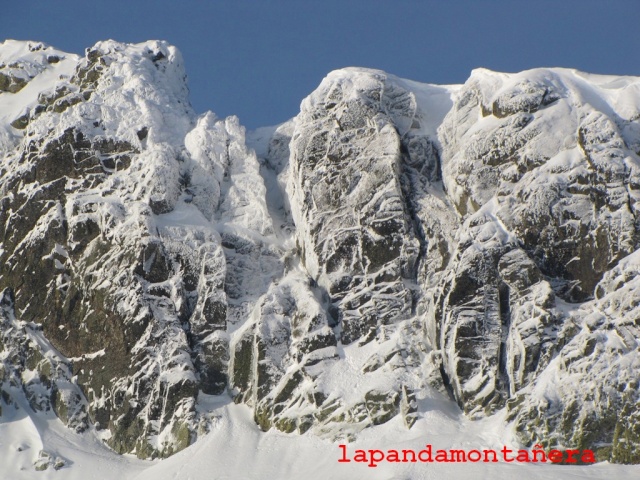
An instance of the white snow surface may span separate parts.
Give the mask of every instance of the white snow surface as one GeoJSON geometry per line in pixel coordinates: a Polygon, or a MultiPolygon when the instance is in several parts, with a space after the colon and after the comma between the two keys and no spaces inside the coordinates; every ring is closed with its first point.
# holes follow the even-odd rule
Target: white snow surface
{"type": "MultiPolygon", "coordinates": [[[[341,456],[339,444],[310,435],[285,434],[277,431],[261,432],[254,423],[248,407],[234,404],[226,397],[211,397],[201,402],[217,413],[212,431],[188,448],[163,461],[143,461],[131,456],[120,456],[111,451],[100,442],[92,431],[80,435],[67,429],[57,418],[33,414],[25,400],[18,410],[2,405],[4,414],[0,429],[0,478],[8,480],[56,479],[73,480],[95,479],[148,480],[295,480],[302,478],[312,480],[365,478],[375,480],[410,479],[415,480],[481,478],[500,480],[550,480],[561,478],[580,480],[611,478],[624,480],[637,478],[640,467],[605,464],[571,467],[545,464],[469,463],[447,464],[380,463],[373,469],[362,463],[338,463],[341,456]],[[67,463],[58,470],[33,471],[33,463],[42,449],[67,463]]],[[[466,419],[447,401],[432,398],[420,400],[430,412],[408,432],[398,417],[383,425],[364,430],[356,442],[346,444],[351,459],[356,449],[412,449],[418,451],[430,443],[435,449],[488,449],[515,448],[505,434],[500,416],[473,422],[466,419]]]]}

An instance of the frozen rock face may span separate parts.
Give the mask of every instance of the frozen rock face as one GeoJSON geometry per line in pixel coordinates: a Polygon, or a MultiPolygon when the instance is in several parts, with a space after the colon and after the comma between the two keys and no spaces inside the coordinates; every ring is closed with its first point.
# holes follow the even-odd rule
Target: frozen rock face
{"type": "Polygon", "coordinates": [[[477,70],[457,94],[457,100],[439,130],[442,143],[443,177],[448,194],[464,221],[458,232],[456,254],[436,297],[434,342],[442,351],[444,373],[460,406],[472,415],[495,410],[507,402],[523,442],[594,448],[603,444],[598,457],[637,462],[639,453],[631,446],[637,427],[615,421],[618,413],[637,401],[638,386],[625,380],[637,362],[638,325],[624,320],[634,308],[624,298],[640,299],[632,286],[633,259],[638,246],[637,198],[638,152],[638,112],[620,101],[637,88],[637,79],[619,80],[559,70],[537,70],[512,76],[477,70]],[[601,341],[607,345],[611,329],[621,330],[613,336],[621,338],[620,348],[605,348],[594,354],[601,341]]]}
{"type": "MultiPolygon", "coordinates": [[[[0,229],[0,285],[15,291],[15,311],[20,321],[40,323],[44,335],[69,363],[86,400],[86,413],[94,426],[110,431],[109,443],[117,452],[134,452],[140,457],[168,455],[184,447],[207,428],[208,415],[196,412],[197,394],[221,394],[227,386],[228,353],[226,276],[227,266],[223,242],[213,222],[233,218],[238,226],[264,233],[270,229],[268,219],[246,209],[254,195],[265,195],[255,155],[245,148],[243,130],[236,120],[217,121],[210,113],[197,120],[189,105],[181,57],[175,48],[158,41],[134,46],[104,41],[87,51],[85,59],[67,55],[65,60],[51,64],[37,51],[22,44],[24,60],[41,66],[29,84],[18,92],[2,94],[9,108],[19,100],[25,102],[27,114],[24,128],[7,129],[15,146],[2,162],[0,229]],[[52,68],[58,72],[56,83],[40,78],[52,68]]],[[[22,46],[10,41],[4,47],[11,56],[22,46]]],[[[55,396],[60,390],[51,389],[50,403],[60,405],[55,396]]]]}
{"type": "Polygon", "coordinates": [[[638,345],[640,326],[638,319],[638,253],[634,252],[605,274],[597,286],[596,299],[570,309],[558,338],[559,353],[529,387],[519,392],[509,401],[508,410],[522,439],[527,442],[540,441],[550,445],[574,445],[578,448],[592,448],[597,451],[597,458],[607,458],[620,463],[638,463],[640,459],[638,448],[639,434],[637,408],[640,399],[637,370],[639,366],[638,345]]]}
{"type": "Polygon", "coordinates": [[[443,375],[460,407],[473,416],[490,413],[502,407],[510,394],[525,385],[548,360],[553,346],[556,319],[553,311],[555,297],[549,283],[543,279],[538,268],[525,252],[517,247],[495,223],[495,218],[486,212],[480,211],[466,222],[449,270],[435,291],[433,308],[427,316],[433,345],[442,352],[443,375]]]}
{"type": "MultiPolygon", "coordinates": [[[[348,438],[366,426],[382,423],[400,413],[409,425],[416,420],[414,392],[423,382],[418,370],[425,357],[422,331],[415,319],[422,293],[418,278],[432,280],[443,267],[448,247],[426,238],[425,230],[440,239],[449,233],[439,222],[456,222],[445,198],[428,194],[430,189],[442,194],[437,148],[427,128],[423,128],[424,114],[417,106],[415,95],[397,80],[377,71],[353,69],[331,73],[314,93],[303,102],[300,115],[274,132],[264,160],[277,172],[280,186],[285,186],[285,210],[296,224],[291,240],[296,242],[287,281],[292,283],[296,271],[298,288],[278,286],[254,315],[235,348],[233,385],[242,393],[239,398],[256,407],[256,420],[264,429],[273,425],[286,431],[314,429],[317,434],[348,438]],[[360,379],[352,384],[336,386],[336,378],[360,379]]],[[[432,95],[446,95],[441,89],[433,88],[432,95]]]]}
{"type": "Polygon", "coordinates": [[[636,143],[637,125],[616,112],[616,102],[607,103],[613,95],[607,85],[599,89],[575,74],[542,70],[512,77],[477,70],[461,91],[459,99],[442,126],[444,170],[447,189],[462,216],[472,213],[493,199],[498,203],[496,214],[507,229],[515,235],[545,275],[556,280],[555,291],[565,300],[575,302],[593,297],[594,288],[604,273],[625,256],[633,252],[637,244],[637,153],[624,139],[624,130],[628,131],[631,144],[636,143]]]}
{"type": "Polygon", "coordinates": [[[0,384],[2,388],[2,399],[7,408],[18,408],[14,397],[16,392],[23,393],[34,412],[53,412],[70,427],[79,432],[86,430],[90,423],[87,413],[87,403],[77,382],[73,377],[70,362],[55,351],[42,333],[42,329],[37,325],[17,320],[15,316],[13,291],[5,288],[0,299],[0,323],[2,330],[0,341],[0,384]]]}
{"type": "Polygon", "coordinates": [[[41,44],[8,41],[0,45],[0,377],[2,408],[29,408],[40,413],[53,412],[75,430],[97,429],[115,451],[146,457],[171,455],[207,432],[215,416],[213,395],[249,405],[260,428],[352,439],[361,429],[400,417],[409,429],[436,399],[452,398],[471,419],[504,411],[522,444],[596,449],[598,460],[640,463],[639,383],[638,196],[640,192],[640,80],[633,78],[593,76],[563,69],[541,69],[510,75],[476,69],[464,85],[440,87],[403,80],[379,71],[353,68],[332,72],[303,103],[299,115],[277,128],[262,128],[247,137],[237,118],[218,119],[211,111],[198,117],[189,106],[181,55],[164,41],[132,45],[101,41],[81,58],[41,44]]]}
{"type": "Polygon", "coordinates": [[[298,227],[296,237],[302,261],[313,279],[328,292],[335,307],[333,320],[341,326],[340,338],[345,345],[359,339],[370,340],[378,335],[380,327],[411,317],[414,303],[413,293],[404,280],[415,280],[420,244],[416,236],[402,188],[402,136],[409,129],[416,112],[415,98],[409,92],[385,81],[385,77],[374,73],[356,72],[331,74],[313,94],[304,101],[293,132],[288,189],[294,221],[298,227]],[[405,131],[397,131],[396,124],[400,125],[405,131]]]}

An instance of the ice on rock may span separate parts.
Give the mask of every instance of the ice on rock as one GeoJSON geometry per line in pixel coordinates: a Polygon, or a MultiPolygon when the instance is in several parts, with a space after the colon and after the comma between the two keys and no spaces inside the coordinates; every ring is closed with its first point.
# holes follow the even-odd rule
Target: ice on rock
{"type": "Polygon", "coordinates": [[[20,318],[41,322],[44,333],[62,354],[74,358],[73,369],[86,394],[88,416],[98,428],[110,430],[109,444],[120,453],[135,451],[140,457],[168,455],[190,444],[200,423],[195,404],[198,393],[222,393],[226,387],[229,339],[226,331],[227,297],[225,290],[226,262],[220,232],[220,218],[228,214],[242,228],[269,231],[264,216],[257,227],[248,205],[260,191],[257,158],[244,145],[243,130],[233,118],[218,124],[197,119],[189,105],[180,52],[163,42],[128,45],[110,41],[97,43],[82,59],[67,56],[74,63],[67,77],[44,84],[35,96],[40,107],[33,110],[22,141],[3,161],[2,193],[3,286],[14,286],[20,318]],[[230,154],[226,160],[203,155],[212,145],[230,154]],[[220,185],[206,182],[201,171],[220,175],[220,185]],[[236,192],[235,182],[253,186],[244,197],[236,192]],[[88,355],[103,348],[104,356],[88,355]],[[20,287],[26,278],[30,288],[20,287]]]}

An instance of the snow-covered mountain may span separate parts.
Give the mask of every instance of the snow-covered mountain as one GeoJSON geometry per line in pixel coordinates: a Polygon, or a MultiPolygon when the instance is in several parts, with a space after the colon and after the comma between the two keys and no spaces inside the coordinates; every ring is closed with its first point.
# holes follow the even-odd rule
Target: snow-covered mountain
{"type": "MultiPolygon", "coordinates": [[[[528,447],[593,449],[599,462],[640,463],[640,218],[640,78],[599,76],[565,69],[538,69],[511,75],[476,69],[464,85],[436,86],[404,80],[380,71],[352,68],[331,72],[288,123],[247,134],[236,118],[194,113],[190,106],[180,51],[162,41],[133,45],[101,41],[81,58],[39,43],[10,41],[0,44],[0,374],[2,420],[14,419],[18,408],[51,422],[54,415],[74,431],[104,440],[114,451],[144,458],[168,457],[221,427],[221,413],[245,404],[259,429],[305,434],[306,441],[358,441],[379,425],[401,421],[406,432],[428,430],[434,409],[452,416],[458,406],[466,418],[498,425],[498,435],[528,447]]],[[[65,464],[45,447],[35,463],[42,469],[65,464]]]]}

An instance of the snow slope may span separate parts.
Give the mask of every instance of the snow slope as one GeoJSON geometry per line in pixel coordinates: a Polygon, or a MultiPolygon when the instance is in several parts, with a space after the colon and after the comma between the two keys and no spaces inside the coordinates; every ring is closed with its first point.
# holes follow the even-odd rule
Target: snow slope
{"type": "MultiPolygon", "coordinates": [[[[0,477],[7,480],[58,479],[72,480],[90,478],[98,480],[117,478],[125,480],[264,480],[268,479],[293,480],[302,477],[312,480],[367,478],[384,480],[399,479],[423,480],[445,478],[488,478],[506,480],[516,477],[526,480],[542,480],[560,478],[583,480],[609,478],[624,480],[637,478],[638,467],[603,463],[590,466],[575,466],[519,464],[389,464],[381,463],[374,468],[354,463],[337,463],[342,455],[337,443],[310,435],[285,434],[277,431],[263,432],[257,428],[247,407],[234,405],[227,399],[214,400],[218,416],[213,430],[190,447],[163,461],[144,461],[128,456],[120,456],[109,450],[90,433],[80,435],[72,432],[55,419],[38,419],[18,411],[7,416],[0,426],[0,453],[3,459],[0,477]],[[44,445],[47,452],[66,461],[66,465],[59,470],[48,469],[41,472],[34,472],[32,463],[44,445]]],[[[445,404],[432,404],[430,414],[408,433],[398,418],[384,425],[367,430],[356,442],[349,444],[350,455],[357,449],[421,449],[428,443],[440,449],[500,448],[511,445],[502,432],[501,417],[471,423],[452,407],[445,404]]]]}

